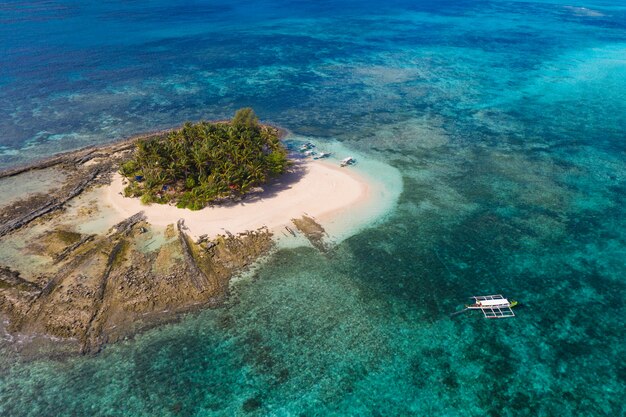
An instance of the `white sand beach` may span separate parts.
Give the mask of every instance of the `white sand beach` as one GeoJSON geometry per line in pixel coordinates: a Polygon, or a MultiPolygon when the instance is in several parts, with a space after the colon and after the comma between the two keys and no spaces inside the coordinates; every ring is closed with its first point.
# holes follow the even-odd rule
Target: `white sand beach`
{"type": "Polygon", "coordinates": [[[211,237],[227,231],[234,234],[265,227],[275,231],[291,223],[291,219],[307,215],[316,219],[322,224],[336,216],[344,214],[353,208],[366,204],[372,195],[369,185],[365,178],[357,173],[349,167],[342,168],[328,162],[307,160],[297,162],[292,171],[265,187],[264,191],[248,195],[242,201],[213,207],[207,207],[198,211],[178,208],[174,206],[157,204],[145,205],[141,204],[138,198],[125,198],[122,193],[125,186],[123,177],[116,173],[110,186],[102,188],[103,199],[117,212],[123,217],[128,217],[140,211],[144,212],[149,223],[156,226],[166,226],[184,218],[189,234],[195,237],[205,234],[211,237]]]}

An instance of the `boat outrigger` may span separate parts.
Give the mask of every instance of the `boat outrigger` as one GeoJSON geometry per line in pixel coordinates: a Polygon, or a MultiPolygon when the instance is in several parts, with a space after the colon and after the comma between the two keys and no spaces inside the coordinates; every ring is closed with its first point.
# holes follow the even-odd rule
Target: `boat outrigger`
{"type": "Polygon", "coordinates": [[[515,315],[512,309],[519,303],[513,300],[509,300],[498,294],[498,295],[477,296],[469,297],[475,300],[474,304],[465,305],[465,310],[481,310],[486,318],[503,318],[514,317],[515,315]]]}

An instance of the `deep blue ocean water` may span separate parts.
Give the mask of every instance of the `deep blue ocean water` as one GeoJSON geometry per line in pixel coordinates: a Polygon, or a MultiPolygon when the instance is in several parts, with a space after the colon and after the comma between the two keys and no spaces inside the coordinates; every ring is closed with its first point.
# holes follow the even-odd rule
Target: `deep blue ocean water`
{"type": "Polygon", "coordinates": [[[616,416],[625,415],[626,345],[626,6],[619,0],[467,1],[463,0],[313,1],[39,1],[0,2],[0,169],[62,151],[180,124],[184,120],[225,118],[242,106],[253,106],[261,118],[322,142],[333,139],[401,170],[404,187],[397,206],[382,223],[343,241],[329,257],[307,248],[280,250],[252,276],[237,282],[227,306],[195,314],[106,349],[95,357],[25,360],[0,345],[0,414],[8,416],[317,416],[616,416]],[[501,292],[523,301],[515,319],[493,321],[471,314],[449,317],[470,294],[501,292]]]}

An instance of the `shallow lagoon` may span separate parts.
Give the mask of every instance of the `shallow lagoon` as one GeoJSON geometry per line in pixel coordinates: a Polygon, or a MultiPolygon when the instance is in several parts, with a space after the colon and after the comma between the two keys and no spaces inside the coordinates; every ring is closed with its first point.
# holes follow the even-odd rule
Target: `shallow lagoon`
{"type": "Polygon", "coordinates": [[[0,410],[3,415],[511,415],[618,415],[623,412],[626,228],[623,221],[626,196],[626,100],[626,10],[615,1],[586,1],[573,7],[566,1],[517,2],[493,1],[469,2],[315,2],[272,1],[223,3],[202,1],[176,6],[156,0],[145,3],[64,2],[60,4],[16,2],[0,10],[0,142],[0,163],[5,167],[56,152],[202,118],[223,118],[242,105],[252,105],[263,119],[285,126],[296,134],[328,140],[394,166],[402,175],[403,193],[384,221],[345,240],[327,257],[310,248],[282,249],[255,272],[237,281],[227,306],[197,314],[108,348],[98,356],[23,361],[3,344],[0,362],[0,410]],[[501,292],[522,302],[517,319],[493,322],[471,314],[449,317],[471,294],[501,292]]]}

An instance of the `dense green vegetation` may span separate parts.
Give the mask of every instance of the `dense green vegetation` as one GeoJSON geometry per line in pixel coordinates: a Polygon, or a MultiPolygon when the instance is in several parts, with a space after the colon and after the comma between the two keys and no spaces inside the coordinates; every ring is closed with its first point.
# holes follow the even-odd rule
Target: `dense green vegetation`
{"type": "Polygon", "coordinates": [[[280,142],[277,129],[260,124],[252,109],[246,108],[238,110],[231,122],[212,122],[186,123],[182,129],[172,132],[164,139],[153,138],[139,141],[132,159],[123,164],[120,171],[131,183],[125,188],[125,196],[140,197],[143,203],[164,203],[175,202],[179,208],[201,209],[208,204],[227,197],[244,195],[256,186],[266,183],[272,177],[284,173],[289,164],[286,150],[280,142]]]}

